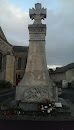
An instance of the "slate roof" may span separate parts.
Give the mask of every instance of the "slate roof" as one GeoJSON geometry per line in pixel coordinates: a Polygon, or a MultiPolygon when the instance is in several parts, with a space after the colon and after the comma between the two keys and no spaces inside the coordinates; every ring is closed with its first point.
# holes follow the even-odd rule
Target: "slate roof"
{"type": "Polygon", "coordinates": [[[29,47],[25,46],[13,46],[13,51],[16,52],[28,52],[29,47]]]}
{"type": "Polygon", "coordinates": [[[7,40],[1,27],[0,25],[0,38],[4,41],[11,46],[12,46],[7,40]]]}
{"type": "Polygon", "coordinates": [[[57,68],[54,72],[51,72],[55,74],[56,73],[63,73],[70,69],[73,69],[74,67],[74,63],[73,63],[66,65],[67,66],[57,68]]]}

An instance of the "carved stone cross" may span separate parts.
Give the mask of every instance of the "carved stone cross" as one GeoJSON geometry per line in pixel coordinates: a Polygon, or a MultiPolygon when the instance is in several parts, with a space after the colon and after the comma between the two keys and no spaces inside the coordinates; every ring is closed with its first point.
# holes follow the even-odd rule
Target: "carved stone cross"
{"type": "Polygon", "coordinates": [[[34,21],[35,19],[34,24],[42,24],[41,21],[42,19],[46,18],[46,9],[42,8],[40,3],[36,3],[38,4],[35,4],[35,10],[34,8],[30,9],[29,10],[29,14],[31,19],[33,20],[34,18],[34,21]]]}

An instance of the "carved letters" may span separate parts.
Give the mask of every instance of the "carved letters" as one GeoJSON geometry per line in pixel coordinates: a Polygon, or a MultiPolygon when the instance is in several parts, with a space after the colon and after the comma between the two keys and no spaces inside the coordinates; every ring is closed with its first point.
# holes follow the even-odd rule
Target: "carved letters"
{"type": "Polygon", "coordinates": [[[31,33],[36,32],[45,32],[47,30],[43,28],[29,28],[30,33],[33,32],[31,33]]]}

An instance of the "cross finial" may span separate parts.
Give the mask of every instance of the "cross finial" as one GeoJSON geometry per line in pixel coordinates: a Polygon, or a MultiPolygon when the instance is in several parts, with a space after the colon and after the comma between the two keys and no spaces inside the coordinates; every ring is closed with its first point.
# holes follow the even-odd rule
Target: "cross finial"
{"type": "Polygon", "coordinates": [[[46,18],[46,9],[42,8],[40,3],[36,3],[38,4],[35,4],[35,10],[34,8],[30,9],[29,10],[29,14],[31,19],[33,20],[34,18],[34,21],[35,19],[34,24],[41,24],[41,20],[45,18],[46,18]]]}

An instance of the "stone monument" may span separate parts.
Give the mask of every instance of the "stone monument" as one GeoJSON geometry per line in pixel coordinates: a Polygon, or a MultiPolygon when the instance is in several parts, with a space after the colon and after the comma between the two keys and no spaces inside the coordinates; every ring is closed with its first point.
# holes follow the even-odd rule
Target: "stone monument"
{"type": "MultiPolygon", "coordinates": [[[[42,24],[41,20],[45,18],[46,18],[46,9],[42,8],[40,3],[36,3],[38,4],[35,4],[35,9],[33,8],[29,10],[29,14],[31,19],[33,20],[34,18],[34,22],[33,24],[28,26],[29,32],[29,49],[27,63],[26,70],[23,78],[16,88],[16,101],[20,101],[21,107],[25,109],[25,104],[28,104],[28,106],[34,104],[36,104],[42,102],[42,103],[47,101],[58,101],[58,93],[57,88],[50,78],[48,73],[46,59],[45,48],[45,44],[46,28],[46,24],[42,24]]],[[[29,110],[29,107],[28,108],[29,110]]]]}

